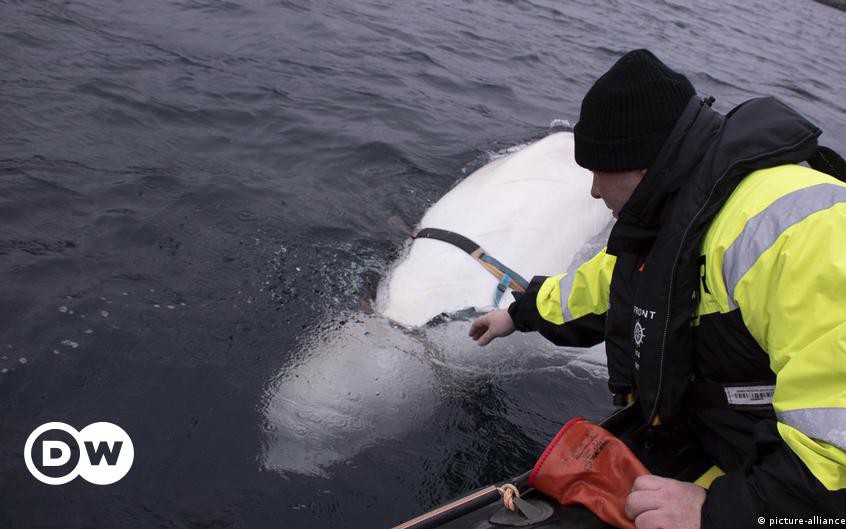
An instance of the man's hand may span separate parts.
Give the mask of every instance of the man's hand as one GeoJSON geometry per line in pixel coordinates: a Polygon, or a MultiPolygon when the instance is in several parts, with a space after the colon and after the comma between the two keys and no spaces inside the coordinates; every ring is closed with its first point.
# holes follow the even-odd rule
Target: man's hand
{"type": "Polygon", "coordinates": [[[625,507],[626,515],[634,521],[637,529],[700,529],[701,512],[706,496],[706,490],[694,484],[652,475],[645,475],[637,478],[627,499],[625,507]]]}
{"type": "Polygon", "coordinates": [[[491,342],[494,338],[507,336],[514,332],[515,328],[514,324],[507,310],[503,309],[499,309],[481,316],[472,323],[469,331],[469,335],[473,340],[477,341],[480,346],[484,346],[491,342]]]}

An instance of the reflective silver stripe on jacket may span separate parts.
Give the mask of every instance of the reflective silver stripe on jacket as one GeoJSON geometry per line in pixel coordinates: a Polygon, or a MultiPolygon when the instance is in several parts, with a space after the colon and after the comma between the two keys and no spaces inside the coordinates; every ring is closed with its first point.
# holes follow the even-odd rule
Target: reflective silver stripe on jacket
{"type": "Polygon", "coordinates": [[[846,187],[834,184],[819,184],[797,190],[781,197],[748,221],[741,233],[726,250],[723,260],[723,271],[728,297],[729,306],[732,310],[737,308],[734,298],[734,292],[738,283],[766,250],[770,248],[784,231],[816,212],[828,209],[838,203],[846,201],[846,187]]]}
{"type": "Polygon", "coordinates": [[[560,301],[564,322],[570,321],[574,319],[568,305],[569,298],[573,285],[573,284],[576,273],[575,271],[563,275],[559,282],[560,297],[560,301]]]}
{"type": "Polygon", "coordinates": [[[831,407],[833,408],[805,408],[777,413],[778,420],[800,431],[810,438],[820,440],[836,446],[842,450],[846,451],[846,408],[831,407]]]}

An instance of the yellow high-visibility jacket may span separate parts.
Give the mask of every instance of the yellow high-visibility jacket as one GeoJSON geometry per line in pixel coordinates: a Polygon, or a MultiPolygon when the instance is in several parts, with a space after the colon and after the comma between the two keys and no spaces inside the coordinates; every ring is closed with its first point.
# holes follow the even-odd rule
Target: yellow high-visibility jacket
{"type": "MultiPolygon", "coordinates": [[[[846,184],[822,172],[792,163],[753,171],[742,179],[707,226],[699,248],[700,279],[694,315],[692,375],[710,391],[716,387],[725,402],[713,405],[705,398],[690,411],[689,423],[705,450],[726,473],[712,484],[703,511],[703,527],[747,527],[758,518],[740,518],[738,514],[846,515],[846,184]]],[[[587,345],[611,338],[604,319],[614,298],[614,285],[619,285],[618,258],[604,249],[571,274],[534,278],[526,294],[508,309],[519,330],[537,330],[558,344],[587,345]]],[[[631,314],[633,329],[625,333],[631,361],[637,364],[640,341],[654,338],[650,307],[633,306],[631,314]]]]}

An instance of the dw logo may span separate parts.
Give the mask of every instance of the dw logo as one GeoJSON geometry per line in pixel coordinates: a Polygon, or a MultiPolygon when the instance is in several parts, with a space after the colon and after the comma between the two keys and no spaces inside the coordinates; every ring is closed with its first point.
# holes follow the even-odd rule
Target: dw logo
{"type": "Polygon", "coordinates": [[[99,485],[107,485],[115,483],[128,473],[134,458],[134,447],[127,433],[117,425],[106,422],[93,423],[79,431],[62,422],[51,422],[40,426],[29,435],[25,447],[25,460],[27,468],[34,477],[43,483],[50,485],[63,485],[79,476],[91,483],[99,485]]]}

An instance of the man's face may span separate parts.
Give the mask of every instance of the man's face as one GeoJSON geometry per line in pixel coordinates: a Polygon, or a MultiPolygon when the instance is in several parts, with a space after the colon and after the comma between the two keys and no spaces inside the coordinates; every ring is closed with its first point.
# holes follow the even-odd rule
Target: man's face
{"type": "Polygon", "coordinates": [[[646,172],[646,169],[635,170],[622,172],[607,172],[593,171],[593,182],[591,190],[592,197],[603,200],[608,208],[612,211],[613,218],[618,218],[620,211],[629,199],[642,180],[646,172]]]}

